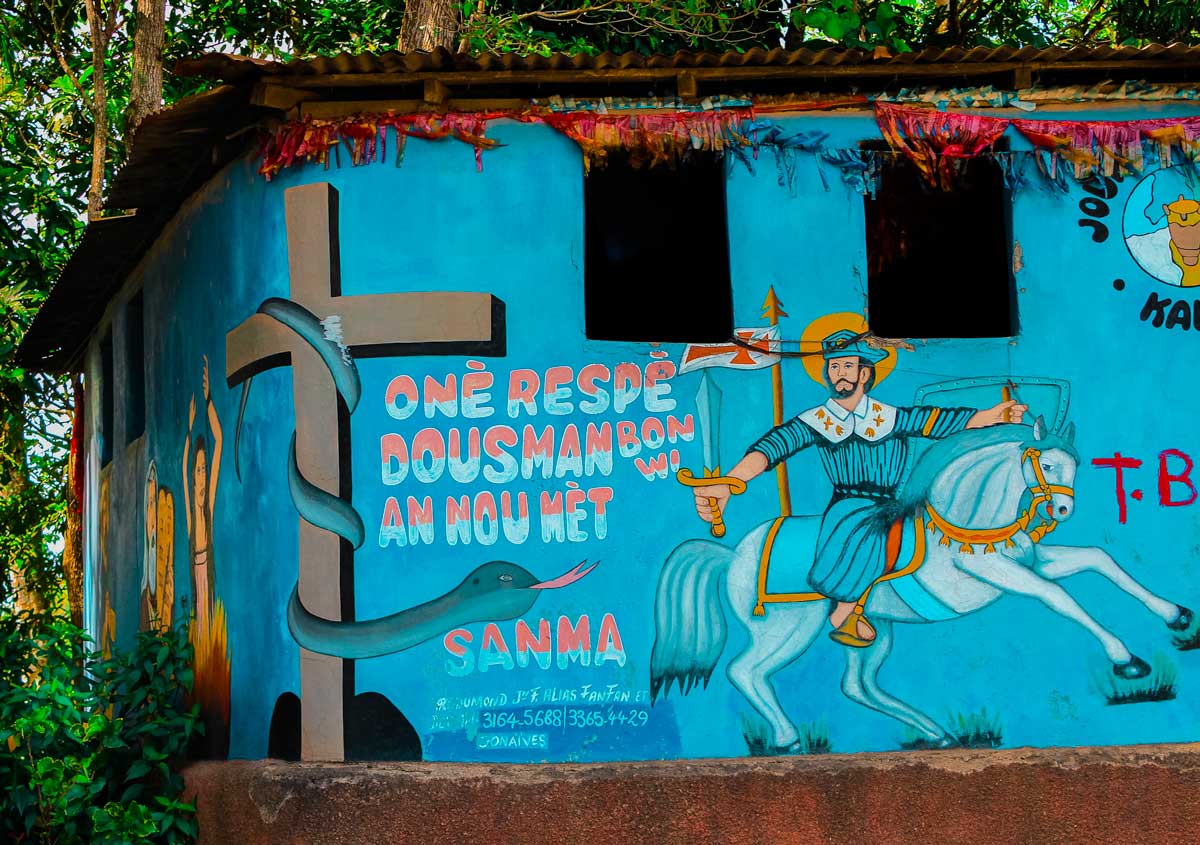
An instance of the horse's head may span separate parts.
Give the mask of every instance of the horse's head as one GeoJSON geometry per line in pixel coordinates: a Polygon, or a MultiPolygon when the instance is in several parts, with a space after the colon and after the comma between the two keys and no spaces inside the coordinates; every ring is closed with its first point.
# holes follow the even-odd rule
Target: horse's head
{"type": "Polygon", "coordinates": [[[1069,423],[1059,433],[1049,432],[1043,418],[1039,416],[1033,424],[1033,440],[1021,444],[1022,454],[1022,471],[1025,483],[1035,496],[1048,497],[1038,505],[1046,517],[1058,522],[1064,521],[1072,515],[1074,506],[1074,484],[1079,458],[1073,444],[1075,432],[1074,423],[1069,423]]]}

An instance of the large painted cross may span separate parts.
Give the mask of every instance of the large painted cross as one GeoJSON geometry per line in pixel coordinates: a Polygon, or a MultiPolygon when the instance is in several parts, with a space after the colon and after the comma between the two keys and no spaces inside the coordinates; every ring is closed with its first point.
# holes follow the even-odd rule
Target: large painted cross
{"type": "MultiPolygon", "coordinates": [[[[503,304],[488,293],[418,292],[341,296],[337,191],[326,182],[287,189],[285,199],[291,300],[321,318],[340,317],[342,340],[354,358],[423,354],[504,354],[503,304]]],[[[231,387],[269,368],[290,365],[293,378],[297,463],[304,478],[334,496],[350,501],[351,490],[349,413],[337,393],[332,376],[316,350],[283,324],[264,314],[251,315],[226,336],[226,378],[231,387]]],[[[302,711],[301,758],[307,760],[345,760],[345,712],[355,693],[353,661],[301,650],[300,666],[302,711]]],[[[327,619],[349,621],[354,619],[353,547],[336,535],[301,519],[299,529],[299,594],[306,608],[327,619]]]]}

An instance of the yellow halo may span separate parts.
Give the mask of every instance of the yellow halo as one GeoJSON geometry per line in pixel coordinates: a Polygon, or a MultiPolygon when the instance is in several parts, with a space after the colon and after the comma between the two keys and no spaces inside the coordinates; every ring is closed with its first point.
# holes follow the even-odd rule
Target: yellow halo
{"type": "MultiPolygon", "coordinates": [[[[827,385],[824,377],[825,363],[823,356],[819,354],[822,350],[821,341],[835,332],[844,329],[858,334],[868,331],[868,324],[862,315],[851,312],[838,312],[818,317],[808,324],[801,336],[799,349],[803,353],[819,353],[806,355],[800,359],[809,377],[822,386],[827,385]]],[[[887,357],[875,364],[875,385],[879,384],[894,370],[897,360],[897,350],[890,347],[886,349],[887,357]]]]}

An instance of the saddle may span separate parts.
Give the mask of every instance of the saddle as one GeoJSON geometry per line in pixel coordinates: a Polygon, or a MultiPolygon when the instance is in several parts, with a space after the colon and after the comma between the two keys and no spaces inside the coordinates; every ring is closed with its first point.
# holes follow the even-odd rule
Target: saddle
{"type": "MultiPolygon", "coordinates": [[[[766,535],[760,557],[757,581],[757,601],[752,615],[763,616],[766,604],[817,601],[827,599],[823,594],[808,590],[807,576],[811,567],[819,529],[819,521],[792,517],[778,517],[772,523],[766,535]]],[[[900,598],[915,612],[929,620],[949,619],[959,615],[934,597],[915,579],[906,577],[919,570],[926,558],[926,526],[923,516],[900,518],[892,523],[887,534],[885,568],[863,595],[862,602],[876,585],[887,581],[900,598]]]]}

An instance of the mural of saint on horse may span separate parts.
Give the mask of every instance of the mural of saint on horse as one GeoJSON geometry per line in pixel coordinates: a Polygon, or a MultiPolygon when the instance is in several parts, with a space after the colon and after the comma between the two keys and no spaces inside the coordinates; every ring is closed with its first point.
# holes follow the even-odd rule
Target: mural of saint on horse
{"type": "MultiPolygon", "coordinates": [[[[754,440],[727,473],[714,472],[699,481],[684,469],[681,480],[693,488],[697,514],[721,537],[724,511],[750,482],[811,448],[833,491],[823,515],[781,516],[762,522],[735,545],[689,539],[670,552],[659,579],[655,609],[656,637],[651,663],[651,695],[666,695],[675,684],[683,694],[709,679],[727,644],[727,612],[746,630],[749,644],[728,663],[727,678],[768,726],[767,734],[746,740],[769,753],[807,753],[823,739],[788,716],[771,678],[804,654],[823,631],[846,650],[842,690],[847,699],[894,718],[909,728],[907,747],[945,748],[965,743],[998,744],[998,728],[978,719],[947,725],[882,689],[878,676],[892,650],[894,625],[922,625],[958,619],[1009,595],[1031,597],[1089,633],[1111,663],[1111,674],[1124,700],[1155,700],[1164,679],[1150,679],[1152,667],[1083,607],[1059,581],[1085,571],[1097,572],[1140,602],[1184,650],[1200,645],[1193,611],[1144,589],[1101,548],[1054,545],[1044,539],[1075,512],[1074,482],[1079,463],[1074,423],[1066,422],[1069,385],[1052,378],[984,377],[928,385],[908,407],[889,404],[876,389],[896,365],[897,349],[870,345],[867,324],[854,314],[835,314],[815,320],[804,334],[809,343],[819,334],[819,351],[803,353],[806,368],[823,382],[829,398],[754,440]],[[1023,424],[1032,404],[1051,413],[1023,424]],[[986,408],[989,395],[1001,401],[986,408]]],[[[719,393],[705,372],[700,399],[706,465],[718,466],[719,393]]]]}

